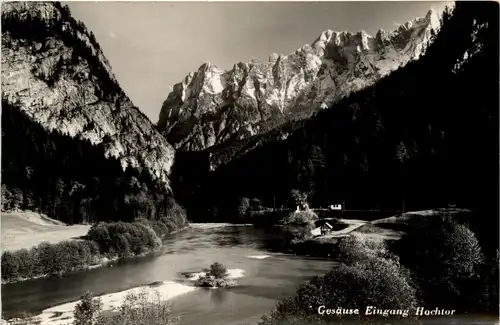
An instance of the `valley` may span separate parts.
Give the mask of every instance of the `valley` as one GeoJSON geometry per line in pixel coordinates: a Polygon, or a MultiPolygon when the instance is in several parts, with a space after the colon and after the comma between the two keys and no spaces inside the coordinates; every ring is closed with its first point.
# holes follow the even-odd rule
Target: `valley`
{"type": "Polygon", "coordinates": [[[225,226],[207,227],[195,225],[189,229],[171,236],[164,242],[164,247],[158,255],[120,262],[115,262],[110,266],[57,278],[10,284],[2,286],[3,310],[7,316],[14,315],[29,305],[29,311],[35,314],[47,309],[42,316],[43,324],[64,324],[64,318],[72,315],[72,307],[63,304],[79,299],[81,294],[80,288],[84,287],[98,295],[116,292],[143,286],[147,288],[148,284],[158,281],[173,282],[166,285],[166,292],[173,298],[173,312],[182,315],[184,324],[218,324],[223,321],[233,324],[257,321],[262,313],[267,312],[277,300],[293,293],[298,285],[304,281],[327,271],[334,262],[326,259],[316,259],[273,252],[272,239],[276,237],[270,231],[258,230],[248,226],[225,226]],[[231,269],[240,269],[244,271],[244,276],[238,280],[239,286],[226,290],[210,290],[199,288],[193,292],[191,284],[183,279],[182,272],[198,272],[214,261],[219,261],[231,269]],[[57,317],[50,317],[59,311],[65,313],[57,317]],[[248,308],[233,308],[238,305],[248,306],[248,308]],[[55,287],[59,288],[57,292],[47,289],[55,287]],[[258,259],[260,255],[268,258],[258,259]],[[314,261],[313,267],[308,266],[314,261]]]}
{"type": "MultiPolygon", "coordinates": [[[[123,33],[93,24],[96,34],[75,18],[67,5],[56,2],[11,2],[2,4],[2,171],[1,176],[2,318],[7,324],[76,325],[229,325],[340,324],[336,315],[318,315],[318,307],[357,309],[372,305],[382,309],[413,310],[442,308],[456,311],[452,317],[396,317],[389,319],[375,315],[347,316],[341,323],[372,324],[452,324],[463,323],[498,324],[498,14],[498,4],[458,2],[439,13],[432,9],[424,15],[396,26],[393,31],[377,30],[373,37],[359,27],[359,32],[325,29],[314,42],[286,55],[272,53],[267,61],[238,62],[225,71],[207,62],[174,86],[159,109],[159,123],[154,123],[143,113],[150,107],[136,107],[120,84],[131,86],[128,74],[116,73],[104,53],[131,41],[138,54],[151,55],[150,66],[183,63],[165,59],[165,46],[175,47],[162,39],[150,48],[142,48],[132,39],[133,28],[123,33]]],[[[156,22],[143,30],[169,22],[157,13],[177,10],[173,4],[136,4],[138,13],[156,22]]],[[[192,45],[213,54],[220,45],[192,45]]],[[[130,72],[145,69],[128,62],[130,72]]]]}

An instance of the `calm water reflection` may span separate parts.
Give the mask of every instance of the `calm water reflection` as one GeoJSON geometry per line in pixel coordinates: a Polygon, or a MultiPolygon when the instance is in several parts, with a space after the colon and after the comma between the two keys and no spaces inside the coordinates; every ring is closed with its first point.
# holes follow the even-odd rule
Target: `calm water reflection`
{"type": "Polygon", "coordinates": [[[182,323],[186,325],[237,324],[249,324],[258,321],[262,315],[270,310],[277,300],[294,293],[298,286],[314,276],[326,273],[335,263],[330,260],[286,255],[279,252],[283,244],[279,230],[265,230],[242,226],[231,226],[211,229],[193,228],[173,235],[167,240],[161,254],[113,264],[113,266],[56,278],[35,280],[2,286],[2,305],[5,317],[23,310],[37,312],[51,306],[78,299],[87,289],[99,294],[119,291],[157,281],[182,280],[181,272],[197,272],[216,261],[223,263],[229,268],[237,268],[245,270],[245,277],[238,280],[239,287],[225,290],[199,290],[173,299],[173,312],[182,316],[182,323]],[[270,255],[268,259],[252,259],[247,256],[270,255]]]}
{"type": "MultiPolygon", "coordinates": [[[[3,312],[7,317],[21,311],[37,312],[48,307],[76,300],[87,290],[100,294],[119,291],[146,284],[156,281],[183,280],[182,272],[197,272],[216,261],[223,263],[229,268],[238,268],[245,270],[245,277],[238,280],[238,287],[218,290],[202,289],[174,298],[172,304],[173,313],[180,316],[183,325],[234,325],[257,324],[262,315],[273,308],[277,300],[293,294],[298,286],[315,276],[324,274],[337,263],[330,260],[288,255],[279,252],[285,250],[283,235],[279,229],[265,230],[239,226],[230,226],[221,228],[194,228],[172,235],[165,243],[163,251],[157,255],[116,263],[112,266],[57,278],[35,280],[12,284],[2,285],[2,302],[3,312]],[[253,259],[248,256],[271,255],[265,259],[253,259]]],[[[451,318],[427,318],[424,324],[475,324],[498,324],[497,319],[468,316],[451,318]]]]}

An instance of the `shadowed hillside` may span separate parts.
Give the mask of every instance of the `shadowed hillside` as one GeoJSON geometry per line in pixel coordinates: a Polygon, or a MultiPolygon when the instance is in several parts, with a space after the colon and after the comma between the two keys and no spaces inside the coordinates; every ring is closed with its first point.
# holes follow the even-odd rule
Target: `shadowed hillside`
{"type": "Polygon", "coordinates": [[[498,161],[498,21],[495,5],[460,3],[452,14],[450,10],[443,14],[441,30],[423,57],[394,72],[373,86],[350,96],[307,121],[288,126],[289,137],[280,141],[265,141],[238,159],[206,175],[192,199],[182,199],[195,217],[230,219],[235,217],[241,198],[257,198],[267,207],[286,205],[290,203],[290,190],[295,189],[307,192],[311,206],[324,206],[345,200],[350,209],[374,208],[399,210],[404,202],[406,210],[440,207],[451,204],[472,209],[482,216],[474,219],[476,223],[485,223],[496,232],[498,193],[497,189],[498,161]]]}
{"type": "Polygon", "coordinates": [[[2,107],[2,210],[26,209],[45,213],[50,217],[71,224],[85,222],[93,222],[109,220],[119,220],[130,221],[137,217],[146,217],[152,219],[157,219],[168,214],[169,209],[175,205],[171,191],[159,180],[154,180],[147,170],[128,168],[124,171],[119,161],[113,158],[106,158],[102,148],[97,147],[88,141],[78,140],[54,131],[49,133],[40,125],[32,121],[22,112],[3,100],[2,107]]]}

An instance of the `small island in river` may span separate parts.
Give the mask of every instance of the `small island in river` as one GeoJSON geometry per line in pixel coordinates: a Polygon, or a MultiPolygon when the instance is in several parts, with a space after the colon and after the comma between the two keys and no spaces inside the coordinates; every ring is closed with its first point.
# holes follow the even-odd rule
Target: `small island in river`
{"type": "Polygon", "coordinates": [[[195,281],[195,285],[199,287],[218,288],[229,287],[233,287],[237,284],[234,279],[242,276],[243,270],[228,270],[222,263],[216,262],[211,265],[209,269],[206,269],[202,272],[195,274],[188,275],[190,279],[195,281]]]}

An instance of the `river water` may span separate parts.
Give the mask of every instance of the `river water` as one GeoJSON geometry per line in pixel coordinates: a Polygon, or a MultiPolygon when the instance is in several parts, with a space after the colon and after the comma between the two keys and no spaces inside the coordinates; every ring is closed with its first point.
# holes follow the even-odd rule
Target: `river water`
{"type": "Polygon", "coordinates": [[[263,314],[269,312],[274,306],[277,300],[292,295],[301,284],[315,276],[324,274],[334,266],[335,262],[331,260],[290,255],[281,253],[283,235],[278,231],[258,229],[248,226],[206,227],[208,225],[195,225],[191,228],[172,235],[166,241],[162,252],[154,256],[139,258],[114,264],[113,267],[106,267],[55,278],[31,280],[24,282],[2,285],[2,307],[5,318],[22,311],[36,313],[46,308],[78,299],[87,289],[99,295],[124,290],[158,281],[174,281],[183,279],[182,272],[198,272],[216,262],[220,262],[230,269],[243,269],[246,276],[237,280],[238,286],[234,288],[214,290],[202,289],[179,296],[172,300],[173,314],[181,316],[181,323],[185,325],[223,325],[256,324],[263,314]],[[267,258],[257,258],[268,254],[267,258]]]}
{"type": "MultiPolygon", "coordinates": [[[[202,288],[173,298],[172,303],[173,314],[181,317],[181,325],[255,325],[263,315],[271,310],[279,299],[293,295],[301,284],[317,275],[323,275],[338,263],[331,260],[285,254],[284,238],[287,234],[278,229],[270,230],[257,229],[250,226],[212,226],[201,224],[170,236],[159,254],[115,263],[110,266],[68,275],[61,278],[40,279],[2,285],[2,312],[5,319],[24,311],[36,314],[46,308],[77,300],[87,289],[98,295],[120,291],[149,284],[156,281],[178,281],[185,282],[184,272],[198,272],[215,262],[221,262],[231,269],[242,269],[245,273],[244,277],[237,279],[238,287],[213,290],[202,288]]],[[[498,318],[467,316],[426,318],[425,325],[458,324],[499,324],[498,318]]]]}

